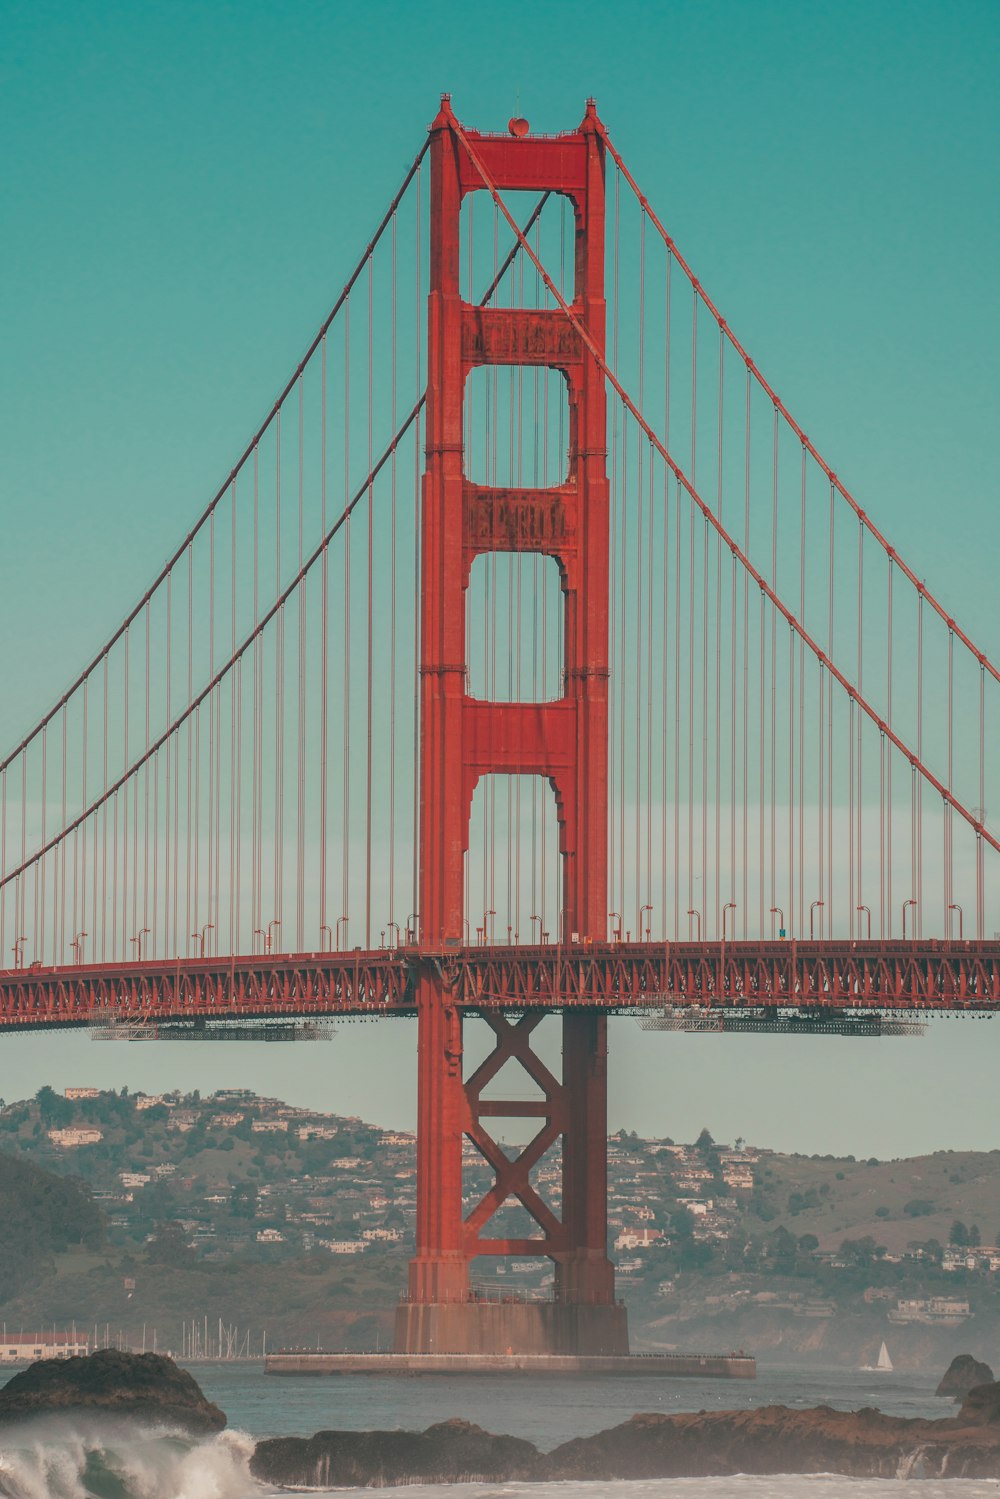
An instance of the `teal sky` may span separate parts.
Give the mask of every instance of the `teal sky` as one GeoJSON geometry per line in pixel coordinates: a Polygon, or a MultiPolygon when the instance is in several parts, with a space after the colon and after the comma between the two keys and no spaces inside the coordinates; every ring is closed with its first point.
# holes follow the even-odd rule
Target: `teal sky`
{"type": "MultiPolygon", "coordinates": [[[[466,124],[498,129],[518,110],[539,130],[574,126],[590,93],[631,168],[723,312],[817,445],[902,552],[996,658],[1000,653],[995,587],[1000,515],[996,442],[1000,401],[1000,301],[997,290],[1000,7],[993,3],[740,3],[427,5],[366,4],[7,3],[0,55],[0,118],[5,146],[0,202],[0,740],[12,745],[117,621],[214,490],[301,353],[411,160],[444,88],[466,124]]],[[[614,1026],[612,1123],[685,1137],[702,1127],[785,1147],[885,1155],[934,1146],[997,1145],[993,1098],[1000,1025],[945,1023],[920,1044],[646,1037],[623,1021],[614,1026]]],[[[94,1047],[73,1036],[0,1042],[0,1092],[10,1098],[49,1081],[201,1086],[242,1083],[400,1125],[412,1119],[412,1027],[345,1027],[331,1047],[94,1047]]]]}

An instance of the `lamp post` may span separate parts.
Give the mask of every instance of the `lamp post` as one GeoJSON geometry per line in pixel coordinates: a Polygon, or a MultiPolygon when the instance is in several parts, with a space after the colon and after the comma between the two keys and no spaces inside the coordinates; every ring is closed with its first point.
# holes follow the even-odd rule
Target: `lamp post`
{"type": "Polygon", "coordinates": [[[492,943],[493,939],[493,933],[489,919],[495,917],[496,913],[494,909],[484,910],[483,928],[484,938],[484,944],[488,945],[492,943]]]}
{"type": "Polygon", "coordinates": [[[332,930],[328,924],[325,923],[320,926],[321,946],[321,951],[332,951],[333,943],[333,935],[332,930]]]}
{"type": "Polygon", "coordinates": [[[346,944],[346,930],[349,918],[345,914],[337,918],[336,927],[336,944],[337,950],[341,950],[341,927],[343,924],[344,930],[345,946],[346,944]]]}
{"type": "Polygon", "coordinates": [[[825,901],[821,900],[814,900],[810,906],[810,940],[814,940],[814,913],[816,908],[825,906],[825,901]]]}
{"type": "Polygon", "coordinates": [[[83,959],[83,950],[84,940],[88,934],[86,931],[80,931],[74,937],[71,943],[71,946],[76,956],[77,965],[82,967],[83,959]]]}
{"type": "Polygon", "coordinates": [[[262,928],[255,928],[253,934],[255,938],[260,936],[262,945],[262,952],[266,952],[267,949],[266,944],[266,934],[262,928]]]}
{"type": "Polygon", "coordinates": [[[538,922],[539,928],[539,945],[541,942],[541,917],[536,914],[529,915],[529,923],[532,924],[532,941],[534,938],[534,930],[533,923],[538,922]]]}
{"type": "Polygon", "coordinates": [[[869,907],[864,904],[858,904],[856,908],[859,913],[864,912],[867,917],[867,939],[871,940],[871,912],[869,907]]]}
{"type": "Polygon", "coordinates": [[[622,916],[616,912],[608,912],[609,918],[612,924],[611,931],[611,940],[621,943],[622,939],[622,916]]]}
{"type": "Polygon", "coordinates": [[[963,910],[960,904],[953,903],[948,905],[947,909],[957,911],[959,922],[959,941],[963,941],[963,910]]]}
{"type": "Polygon", "coordinates": [[[722,909],[722,941],[725,942],[726,938],[726,917],[729,910],[735,911],[737,907],[735,902],[727,902],[722,909]]]}
{"type": "Polygon", "coordinates": [[[12,950],[14,957],[14,968],[17,969],[23,967],[23,945],[27,940],[25,935],[21,935],[15,939],[14,946],[12,950]]]}
{"type": "MultiPolygon", "coordinates": [[[[394,946],[397,950],[401,944],[400,935],[400,928],[398,923],[393,920],[388,920],[386,930],[389,932],[395,931],[395,942],[394,946]]],[[[468,922],[466,922],[466,939],[468,942],[468,922]]]]}
{"type": "Polygon", "coordinates": [[[650,919],[654,908],[652,904],[647,903],[640,907],[637,932],[637,940],[643,940],[643,913],[648,913],[646,924],[646,940],[648,941],[650,937],[651,922],[650,919]]]}
{"type": "Polygon", "coordinates": [[[406,934],[406,945],[414,945],[417,943],[417,924],[419,921],[419,913],[413,912],[407,917],[406,934]]]}
{"type": "MultiPolygon", "coordinates": [[[[214,930],[214,924],[208,923],[201,928],[200,932],[191,933],[193,940],[199,941],[200,947],[199,956],[204,959],[205,953],[206,933],[211,930],[214,930]]],[[[141,942],[141,934],[140,937],[134,940],[141,942]]]]}
{"type": "Polygon", "coordinates": [[[909,907],[916,907],[918,903],[916,899],[910,898],[903,903],[902,912],[902,932],[903,940],[906,941],[906,912],[909,907]]]}
{"type": "MultiPolygon", "coordinates": [[[[784,939],[785,933],[785,919],[783,909],[776,906],[770,907],[770,913],[773,917],[776,913],[779,918],[779,937],[784,939]]],[[[772,937],[773,935],[773,924],[772,926],[772,937]]]]}
{"type": "Polygon", "coordinates": [[[268,923],[267,936],[267,948],[268,952],[273,951],[273,943],[272,928],[280,928],[281,922],[280,918],[274,918],[268,923]]]}
{"type": "Polygon", "coordinates": [[[142,941],[144,936],[150,934],[150,928],[144,926],[138,934],[130,939],[132,943],[136,946],[136,960],[142,962],[142,941]]]}
{"type": "Polygon", "coordinates": [[[696,917],[697,921],[697,932],[696,941],[701,942],[702,921],[700,911],[695,908],[690,908],[686,911],[689,917],[696,917]]]}

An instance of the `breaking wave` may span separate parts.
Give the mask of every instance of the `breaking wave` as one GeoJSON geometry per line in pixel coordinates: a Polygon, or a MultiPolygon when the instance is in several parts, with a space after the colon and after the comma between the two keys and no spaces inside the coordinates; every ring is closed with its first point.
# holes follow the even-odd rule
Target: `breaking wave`
{"type": "Polygon", "coordinates": [[[0,1495],[5,1499],[244,1499],[260,1491],[248,1472],[255,1441],[244,1433],[229,1431],[200,1441],[181,1432],[130,1421],[92,1420],[76,1417],[49,1417],[7,1428],[0,1435],[0,1495]]]}

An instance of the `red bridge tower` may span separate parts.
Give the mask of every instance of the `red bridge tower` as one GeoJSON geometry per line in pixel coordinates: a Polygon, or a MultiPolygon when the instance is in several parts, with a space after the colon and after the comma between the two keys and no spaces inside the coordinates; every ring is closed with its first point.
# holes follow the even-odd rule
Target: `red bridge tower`
{"type": "Polygon", "coordinates": [[[469,1078],[463,1076],[463,1016],[447,985],[447,955],[464,941],[463,876],[473,792],[479,777],[491,773],[540,775],[553,787],[558,811],[563,884],[561,941],[604,940],[607,918],[608,479],[606,469],[606,399],[602,372],[562,310],[480,308],[462,300],[459,289],[460,209],[465,194],[487,188],[463,135],[496,188],[564,193],[574,206],[576,242],[573,310],[599,349],[604,348],[604,143],[592,101],[578,130],[559,136],[496,137],[458,129],[447,95],[431,128],[431,250],[425,471],[422,532],[420,911],[421,978],[418,983],[418,1163],[416,1251],[395,1337],[398,1351],[625,1353],[628,1345],[625,1309],[615,1303],[613,1269],[606,1251],[606,1017],[585,1008],[562,1015],[562,1078],[557,1079],[530,1047],[543,1010],[484,1014],[495,1033],[495,1050],[469,1078]],[[466,695],[466,593],[474,556],[489,551],[539,551],[557,560],[565,607],[564,696],[547,703],[491,703],[466,695]],[[472,483],[463,470],[463,408],[468,374],[482,365],[537,365],[558,370],[567,384],[570,418],[567,480],[555,489],[500,490],[472,483]],[[477,1298],[470,1286],[469,1262],[478,1255],[548,1255],[555,1263],[555,1293],[552,1302],[496,1305],[477,1298]],[[516,1059],[544,1093],[540,1102],[482,1099],[481,1092],[509,1059],[516,1059]],[[496,1174],[491,1191],[463,1217],[462,1144],[468,1136],[496,1174]],[[531,1185],[530,1169],[562,1137],[562,1207],[559,1219],[531,1185]],[[539,1236],[504,1240],[481,1235],[498,1206],[517,1198],[538,1225],[539,1236]],[[509,1160],[483,1121],[519,1115],[537,1118],[538,1132],[517,1160],[509,1160]],[[546,522],[556,499],[566,520],[556,536],[546,522]]]}

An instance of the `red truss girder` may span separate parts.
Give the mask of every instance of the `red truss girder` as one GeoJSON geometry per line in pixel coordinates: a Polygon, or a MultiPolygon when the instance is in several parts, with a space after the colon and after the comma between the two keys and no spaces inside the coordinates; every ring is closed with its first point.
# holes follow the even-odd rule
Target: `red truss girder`
{"type": "Polygon", "coordinates": [[[197,959],[48,969],[36,967],[0,972],[0,1029],[88,1024],[99,1016],[135,1022],[260,1019],[355,1014],[413,1013],[408,968],[387,951],[366,953],[253,956],[224,959],[197,959]]]}
{"type": "Polygon", "coordinates": [[[778,1005],[965,1010],[1000,1009],[1000,942],[836,942],[763,941],[759,942],[606,944],[566,947],[465,949],[460,959],[445,964],[456,1003],[473,1008],[598,1008],[625,1013],[663,1004],[690,1004],[721,1008],[778,1005]]]}
{"type": "Polygon", "coordinates": [[[418,978],[431,972],[441,980],[452,1003],[469,1012],[585,1009],[630,1015],[671,1002],[715,1008],[773,1006],[921,1009],[944,1012],[1000,1011],[1000,942],[843,942],[666,943],[472,947],[436,954],[410,950],[263,956],[0,971],[0,1029],[88,1024],[97,1014],[138,1021],[376,1015],[413,1016],[418,978]]]}
{"type": "Polygon", "coordinates": [[[464,1131],[494,1173],[494,1185],[465,1217],[465,1252],[470,1258],[481,1253],[507,1255],[542,1253],[554,1258],[570,1247],[563,1225],[531,1184],[530,1171],[571,1125],[565,1088],[531,1049],[531,1034],[544,1016],[537,1010],[509,1022],[500,1011],[486,1012],[485,1018],[496,1036],[495,1049],[464,1084],[466,1107],[464,1131]],[[537,1223],[543,1236],[521,1239],[483,1238],[481,1231],[495,1213],[509,1199],[516,1198],[537,1223]],[[543,1121],[535,1136],[518,1156],[511,1160],[482,1122],[489,1118],[536,1117],[543,1121]],[[535,1101],[504,1098],[482,1099],[482,1092],[510,1059],[516,1061],[538,1086],[543,1096],[535,1101]]]}

